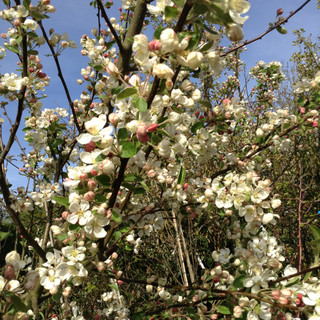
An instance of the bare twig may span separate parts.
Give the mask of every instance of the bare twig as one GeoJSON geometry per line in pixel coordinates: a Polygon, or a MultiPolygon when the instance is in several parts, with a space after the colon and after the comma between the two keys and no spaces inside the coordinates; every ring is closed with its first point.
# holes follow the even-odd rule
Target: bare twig
{"type": "Polygon", "coordinates": [[[45,39],[48,45],[51,52],[57,68],[59,77],[63,86],[67,99],[72,112],[74,118],[74,122],[79,133],[81,132],[81,129],[79,124],[77,120],[77,117],[72,99],[71,98],[68,87],[65,81],[61,68],[59,60],[56,53],[55,52],[53,47],[50,43],[49,39],[44,28],[41,19],[38,23],[41,29],[43,36],[45,39]]]}
{"type": "Polygon", "coordinates": [[[241,48],[258,40],[260,40],[266,35],[278,27],[288,22],[289,19],[301,10],[302,10],[302,8],[308,4],[311,0],[307,0],[298,8],[294,11],[291,11],[287,18],[284,19],[279,21],[272,26],[268,28],[265,32],[254,38],[250,40],[247,40],[231,49],[225,52],[220,55],[222,57],[226,56],[232,52],[233,52],[241,48]]]}

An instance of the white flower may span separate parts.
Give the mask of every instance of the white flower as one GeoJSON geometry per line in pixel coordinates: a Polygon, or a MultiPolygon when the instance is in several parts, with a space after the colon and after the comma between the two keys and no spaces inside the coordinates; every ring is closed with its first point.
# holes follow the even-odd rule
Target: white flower
{"type": "Polygon", "coordinates": [[[152,71],[154,75],[161,79],[170,79],[173,77],[174,73],[172,69],[165,64],[155,64],[152,71]]]}
{"type": "Polygon", "coordinates": [[[24,25],[28,27],[30,30],[35,31],[38,27],[38,26],[37,22],[31,19],[27,19],[24,21],[24,25]]]}
{"type": "Polygon", "coordinates": [[[95,117],[85,123],[85,127],[88,133],[84,133],[77,137],[77,141],[81,144],[83,145],[88,143],[92,141],[95,142],[102,140],[102,139],[110,136],[113,130],[114,129],[110,126],[109,126],[105,128],[104,127],[106,123],[106,115],[102,113],[99,117],[95,117]]]}
{"type": "Polygon", "coordinates": [[[6,255],[5,260],[7,264],[12,264],[14,268],[15,271],[17,271],[23,268],[24,268],[25,264],[26,264],[25,261],[21,260],[20,259],[20,254],[15,251],[11,251],[6,255]]]}
{"type": "Polygon", "coordinates": [[[58,274],[55,269],[51,268],[49,269],[48,269],[46,274],[41,276],[40,283],[46,290],[50,290],[51,289],[59,286],[61,282],[61,280],[59,276],[59,272],[58,274]]]}
{"type": "Polygon", "coordinates": [[[148,62],[149,54],[148,43],[148,39],[145,35],[141,34],[134,36],[134,42],[132,48],[133,52],[135,52],[134,58],[136,62],[137,63],[142,66],[146,65],[148,62]]]}
{"type": "Polygon", "coordinates": [[[92,214],[90,210],[90,206],[88,201],[82,200],[80,202],[76,201],[72,202],[69,207],[71,214],[67,217],[67,221],[72,224],[76,224],[77,223],[82,226],[86,224],[91,218],[92,214]]]}
{"type": "Polygon", "coordinates": [[[73,261],[83,261],[85,258],[85,254],[86,248],[84,247],[78,247],[76,248],[72,246],[68,246],[63,248],[62,249],[62,253],[68,260],[73,261]]]}
{"type": "Polygon", "coordinates": [[[189,53],[186,59],[186,66],[192,69],[198,69],[201,65],[204,59],[203,53],[194,51],[189,53]]]}
{"type": "Polygon", "coordinates": [[[177,36],[173,29],[169,28],[167,28],[161,32],[160,38],[161,46],[161,52],[164,53],[168,53],[174,51],[177,45],[178,45],[178,41],[177,36]]]}

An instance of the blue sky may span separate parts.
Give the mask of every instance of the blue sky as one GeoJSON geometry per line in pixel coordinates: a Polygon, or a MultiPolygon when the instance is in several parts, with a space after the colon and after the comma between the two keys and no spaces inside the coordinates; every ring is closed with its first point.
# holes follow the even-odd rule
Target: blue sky
{"type": "MultiPolygon", "coordinates": [[[[78,99],[82,91],[82,87],[76,84],[76,79],[81,78],[80,73],[81,68],[86,67],[87,58],[81,56],[79,41],[83,34],[87,34],[91,36],[91,28],[97,27],[96,10],[89,6],[89,0],[51,0],[52,4],[56,6],[56,13],[50,15],[52,18],[42,21],[46,29],[54,28],[55,32],[60,33],[67,32],[72,40],[76,41],[79,49],[67,49],[60,58],[65,77],[69,86],[72,99],[78,99]]],[[[275,60],[279,61],[283,63],[287,62],[296,48],[291,46],[294,38],[292,34],[293,30],[303,27],[306,31],[306,34],[312,34],[317,37],[320,32],[320,11],[316,7],[316,0],[312,0],[304,9],[291,18],[285,26],[288,31],[287,35],[282,35],[274,31],[263,38],[249,45],[241,57],[247,64],[247,71],[259,61],[263,60],[267,62],[275,60]]],[[[296,10],[304,1],[300,0],[251,0],[251,8],[248,13],[249,17],[244,27],[245,39],[249,40],[263,33],[268,27],[269,22],[273,22],[275,18],[277,9],[281,7],[284,11],[284,18],[292,11],[296,10]]],[[[44,67],[43,71],[47,73],[51,78],[51,86],[47,91],[48,97],[44,103],[44,107],[51,108],[60,107],[64,107],[68,108],[68,103],[61,84],[57,76],[56,68],[51,57],[43,57],[41,61],[44,67]]],[[[0,61],[0,73],[15,72],[17,59],[13,54],[8,54],[5,60],[0,61]]],[[[120,0],[114,0],[115,4],[112,9],[107,11],[110,16],[119,17],[118,7],[122,4],[120,0]]],[[[8,25],[5,21],[0,21],[0,33],[7,31],[8,25]]],[[[3,137],[5,141],[9,135],[8,126],[4,126],[4,130],[3,137]]],[[[9,174],[15,185],[19,179],[16,174],[9,174]]],[[[16,105],[12,103],[10,115],[14,115],[16,105]]],[[[49,53],[49,49],[44,45],[41,52],[45,54],[49,53]]],[[[14,153],[19,151],[16,146],[12,149],[14,153]]],[[[0,10],[4,9],[4,5],[0,4],[0,10]]],[[[20,139],[23,141],[23,135],[19,134],[20,139]]]]}

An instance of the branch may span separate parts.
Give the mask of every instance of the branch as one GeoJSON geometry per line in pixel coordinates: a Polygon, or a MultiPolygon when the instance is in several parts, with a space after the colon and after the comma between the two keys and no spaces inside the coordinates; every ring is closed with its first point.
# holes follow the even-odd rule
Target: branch
{"type": "Polygon", "coordinates": [[[79,123],[78,123],[76,114],[73,102],[70,95],[67,85],[63,76],[59,61],[57,55],[54,50],[54,49],[50,43],[48,37],[42,23],[41,19],[38,23],[42,31],[44,37],[49,47],[55,62],[56,66],[58,70],[58,75],[62,83],[68,102],[72,112],[74,118],[74,122],[79,133],[81,132],[81,129],[79,123]]]}
{"type": "Polygon", "coordinates": [[[301,275],[305,274],[309,272],[315,271],[320,269],[320,266],[315,266],[317,267],[312,267],[308,268],[296,273],[292,274],[288,276],[283,277],[279,279],[271,281],[268,282],[269,285],[271,285],[287,280],[295,277],[301,275]]]}
{"type": "Polygon", "coordinates": [[[233,52],[241,48],[258,40],[260,40],[266,35],[278,27],[284,24],[293,16],[298,12],[312,0],[307,0],[298,8],[294,11],[291,12],[288,17],[283,20],[279,21],[273,25],[274,26],[268,28],[266,31],[255,38],[250,40],[247,40],[235,47],[231,49],[226,52],[221,54],[220,57],[222,57],[226,56],[232,52],[233,52]]]}
{"type": "Polygon", "coordinates": [[[98,7],[101,11],[101,14],[109,28],[119,48],[119,50],[122,57],[124,54],[124,49],[120,39],[118,36],[118,35],[108,17],[104,8],[103,4],[101,0],[97,0],[98,6],[98,7]]]}
{"type": "Polygon", "coordinates": [[[121,71],[123,75],[127,74],[130,70],[129,64],[132,53],[132,38],[141,32],[143,24],[147,10],[146,4],[146,0],[138,0],[136,4],[132,19],[130,24],[125,38],[122,44],[123,52],[120,56],[117,63],[117,68],[121,71]]]}

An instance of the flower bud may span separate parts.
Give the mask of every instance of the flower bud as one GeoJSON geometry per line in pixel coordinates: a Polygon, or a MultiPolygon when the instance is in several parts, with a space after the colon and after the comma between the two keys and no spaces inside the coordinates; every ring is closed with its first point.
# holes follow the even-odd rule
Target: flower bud
{"type": "Polygon", "coordinates": [[[84,194],[84,199],[89,202],[93,201],[95,197],[95,195],[93,191],[88,191],[88,192],[84,194]]]}
{"type": "Polygon", "coordinates": [[[85,145],[84,148],[86,152],[91,152],[96,149],[96,145],[95,142],[91,141],[85,145]]]}
{"type": "Polygon", "coordinates": [[[150,132],[155,132],[157,130],[158,126],[158,124],[156,123],[154,123],[152,124],[147,127],[147,131],[150,132]]]}
{"type": "Polygon", "coordinates": [[[111,124],[115,127],[117,127],[117,126],[119,122],[119,118],[117,114],[113,113],[111,113],[110,115],[109,113],[108,119],[111,124]]]}
{"type": "Polygon", "coordinates": [[[150,41],[148,45],[148,49],[151,51],[159,51],[161,48],[161,42],[158,40],[153,40],[151,41],[150,41]]]}
{"type": "Polygon", "coordinates": [[[5,279],[9,280],[9,281],[13,279],[14,279],[15,275],[15,271],[13,265],[11,264],[7,264],[5,267],[4,275],[5,279]]]}
{"type": "Polygon", "coordinates": [[[230,41],[239,41],[243,39],[244,35],[243,31],[241,26],[237,24],[232,24],[227,27],[227,37],[228,37],[230,41]]]}

